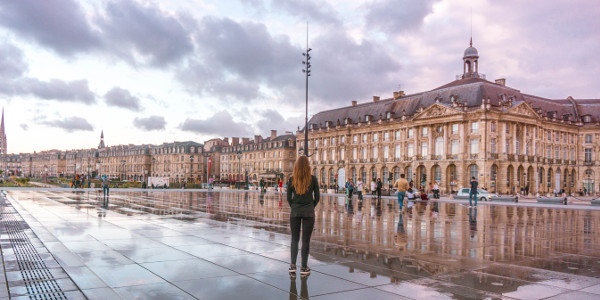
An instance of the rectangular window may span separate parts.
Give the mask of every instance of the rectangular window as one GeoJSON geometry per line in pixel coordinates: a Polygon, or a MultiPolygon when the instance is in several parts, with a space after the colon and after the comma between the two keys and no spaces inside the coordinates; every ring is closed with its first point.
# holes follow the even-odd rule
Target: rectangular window
{"type": "Polygon", "coordinates": [[[389,158],[389,146],[385,146],[384,149],[384,154],[383,152],[384,157],[382,158],[387,159],[389,158]]]}
{"type": "Polygon", "coordinates": [[[384,134],[384,141],[388,141],[389,139],[389,134],[390,133],[386,132],[384,134]]]}
{"type": "Polygon", "coordinates": [[[376,146],[372,148],[373,159],[377,159],[378,157],[378,149],[376,146]]]}
{"type": "Polygon", "coordinates": [[[559,159],[560,158],[559,151],[560,151],[559,147],[556,147],[555,150],[555,159],[559,159]]]}
{"type": "Polygon", "coordinates": [[[413,129],[408,129],[408,138],[413,138],[414,134],[413,129]]]}
{"type": "Polygon", "coordinates": [[[455,123],[456,124],[452,124],[451,126],[451,130],[452,134],[458,134],[459,126],[459,125],[455,123]]]}
{"type": "Polygon", "coordinates": [[[453,155],[457,155],[459,151],[459,141],[457,140],[452,140],[451,143],[451,154],[453,155]]]}
{"type": "Polygon", "coordinates": [[[511,140],[507,139],[505,141],[504,153],[506,154],[510,154],[510,141],[511,140]]]}
{"type": "Polygon", "coordinates": [[[395,158],[399,159],[400,157],[400,145],[396,145],[395,148],[395,158]]]}
{"type": "Polygon", "coordinates": [[[510,134],[510,126],[507,122],[505,125],[505,132],[506,134],[510,134]]]}
{"type": "Polygon", "coordinates": [[[408,143],[407,148],[407,155],[410,159],[411,158],[414,156],[414,147],[413,143],[408,143]]]}
{"type": "Polygon", "coordinates": [[[345,136],[342,136],[340,139],[341,144],[344,144],[345,142],[345,136]]]}
{"type": "Polygon", "coordinates": [[[359,136],[355,135],[353,137],[353,142],[355,145],[358,141],[358,137],[359,136]]]}
{"type": "MultiPolygon", "coordinates": [[[[345,149],[341,149],[340,152],[340,159],[343,160],[345,159],[345,149]]],[[[342,143],[343,141],[343,136],[342,138],[342,143]]]]}
{"type": "Polygon", "coordinates": [[[592,160],[592,149],[590,148],[586,148],[585,151],[585,162],[591,162],[592,160]]]}
{"type": "Polygon", "coordinates": [[[357,159],[357,148],[353,148],[352,153],[352,157],[353,159],[357,159]]]}
{"type": "Polygon", "coordinates": [[[471,125],[471,133],[477,133],[479,128],[478,123],[479,122],[472,122],[471,125]]]}
{"type": "Polygon", "coordinates": [[[567,161],[566,160],[568,159],[567,152],[567,148],[565,148],[567,147],[563,148],[563,160],[567,161]]]}
{"type": "Polygon", "coordinates": [[[363,142],[363,143],[367,143],[367,138],[368,138],[367,134],[363,134],[362,138],[363,142]]]}
{"type": "Polygon", "coordinates": [[[479,148],[479,139],[472,139],[470,142],[470,153],[473,154],[478,154],[479,148]]]}
{"type": "Polygon", "coordinates": [[[373,142],[377,142],[378,140],[378,133],[373,133],[373,142]]]}
{"type": "Polygon", "coordinates": [[[547,146],[547,147],[546,151],[547,150],[546,154],[548,159],[552,158],[551,157],[551,146],[547,146]]]}
{"type": "Polygon", "coordinates": [[[492,154],[495,154],[496,152],[496,139],[491,139],[491,148],[490,146],[491,150],[490,148],[492,154]]]}
{"type": "Polygon", "coordinates": [[[571,148],[570,153],[571,160],[574,161],[575,159],[575,152],[573,148],[571,148]]]}
{"type": "Polygon", "coordinates": [[[400,140],[400,131],[396,131],[395,134],[395,140],[400,140]]]}
{"type": "MultiPolygon", "coordinates": [[[[335,157],[335,149],[333,149],[332,148],[331,153],[330,157],[331,155],[331,160],[334,160],[334,162],[336,158],[335,157]]],[[[290,152],[290,157],[292,154],[292,152],[290,152]]]]}
{"type": "Polygon", "coordinates": [[[334,144],[335,146],[335,142],[336,138],[334,137],[332,137],[331,142],[332,147],[334,144]]]}
{"type": "Polygon", "coordinates": [[[366,160],[367,158],[367,148],[362,148],[362,158],[366,160]]]}
{"type": "Polygon", "coordinates": [[[496,132],[496,122],[491,122],[491,132],[496,132]]]}
{"type": "Polygon", "coordinates": [[[585,143],[592,143],[592,136],[591,134],[587,134],[586,136],[585,134],[585,143]]]}
{"type": "Polygon", "coordinates": [[[549,130],[547,133],[547,140],[551,141],[549,140],[551,140],[551,133],[549,130]]]}
{"type": "Polygon", "coordinates": [[[421,137],[427,137],[428,135],[428,128],[426,127],[422,127],[421,130],[421,137]]]}
{"type": "Polygon", "coordinates": [[[428,154],[428,143],[426,142],[422,142],[421,145],[421,155],[424,159],[428,154]]]}

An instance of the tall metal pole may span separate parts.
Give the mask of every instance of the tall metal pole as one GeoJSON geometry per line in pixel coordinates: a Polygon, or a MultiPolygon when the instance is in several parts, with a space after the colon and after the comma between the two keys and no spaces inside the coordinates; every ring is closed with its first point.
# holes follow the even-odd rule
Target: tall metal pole
{"type": "Polygon", "coordinates": [[[311,66],[310,61],[310,57],[309,53],[312,49],[308,47],[308,24],[307,22],[306,35],[306,52],[302,55],[306,57],[306,61],[301,62],[307,66],[303,71],[305,74],[305,92],[306,100],[305,105],[306,103],[305,118],[305,128],[304,153],[307,157],[310,156],[308,146],[308,78],[310,75],[310,68],[311,66]]]}

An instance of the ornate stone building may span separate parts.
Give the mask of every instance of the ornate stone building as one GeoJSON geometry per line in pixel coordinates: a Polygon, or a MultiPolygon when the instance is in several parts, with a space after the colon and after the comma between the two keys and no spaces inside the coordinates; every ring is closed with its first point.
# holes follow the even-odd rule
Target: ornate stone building
{"type": "Polygon", "coordinates": [[[287,132],[283,135],[277,136],[277,130],[271,130],[271,136],[264,139],[259,135],[255,136],[253,140],[244,137],[240,143],[239,138],[232,138],[232,142],[231,146],[223,147],[221,151],[220,165],[221,169],[220,171],[222,180],[242,180],[247,173],[250,181],[255,182],[263,178],[269,182],[274,182],[279,178],[286,180],[291,175],[296,156],[296,138],[291,132],[287,132]]]}
{"type": "MultiPolygon", "coordinates": [[[[375,96],[372,102],[359,104],[353,100],[351,106],[316,113],[309,122],[309,145],[314,173],[322,184],[336,183],[340,186],[349,178],[363,178],[367,182],[380,177],[386,187],[403,173],[418,186],[438,181],[444,194],[468,186],[471,177],[477,178],[481,186],[500,193],[511,193],[527,187],[530,193],[543,193],[563,189],[569,193],[584,189],[591,192],[600,191],[600,170],[598,156],[600,141],[600,99],[548,99],[527,94],[507,86],[503,78],[490,83],[478,70],[478,52],[472,45],[465,50],[463,61],[464,73],[454,81],[429,91],[408,95],[396,91],[392,98],[385,99],[375,96]]],[[[297,132],[297,149],[304,148],[303,132],[297,132]]]]}
{"type": "Polygon", "coordinates": [[[203,145],[189,141],[185,142],[163,143],[162,145],[152,146],[148,158],[152,164],[151,172],[152,176],[169,177],[171,182],[188,182],[201,183],[206,182],[206,159],[203,153],[203,145]]]}

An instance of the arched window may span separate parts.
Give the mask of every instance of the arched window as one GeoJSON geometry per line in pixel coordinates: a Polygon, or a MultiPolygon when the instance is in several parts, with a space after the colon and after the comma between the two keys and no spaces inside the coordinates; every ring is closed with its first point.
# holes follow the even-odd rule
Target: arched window
{"type": "Polygon", "coordinates": [[[351,177],[354,184],[356,184],[357,179],[356,176],[357,176],[356,169],[353,167],[351,170],[351,177]]]}
{"type": "Polygon", "coordinates": [[[398,180],[400,177],[400,168],[398,167],[394,167],[394,182],[398,180]]]}
{"type": "Polygon", "coordinates": [[[382,170],[382,183],[387,183],[389,182],[389,178],[388,169],[387,167],[383,167],[382,170]]]}
{"type": "Polygon", "coordinates": [[[433,168],[433,170],[434,180],[439,183],[440,181],[441,183],[441,170],[440,166],[436,165],[433,168]]]}
{"type": "MultiPolygon", "coordinates": [[[[469,166],[470,177],[473,177],[476,179],[478,178],[478,169],[477,165],[473,164],[469,166]]],[[[468,178],[470,179],[472,178],[468,178]]]]}

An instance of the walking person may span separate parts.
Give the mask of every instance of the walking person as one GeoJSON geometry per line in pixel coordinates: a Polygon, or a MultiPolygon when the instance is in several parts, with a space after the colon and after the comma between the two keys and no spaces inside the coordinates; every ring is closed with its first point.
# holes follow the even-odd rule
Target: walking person
{"type": "Polygon", "coordinates": [[[472,177],[472,181],[470,183],[471,188],[469,194],[469,207],[473,206],[472,205],[472,198],[474,198],[475,206],[477,206],[477,198],[478,190],[477,192],[478,186],[478,181],[474,178],[476,177],[472,177]]]}
{"type": "Polygon", "coordinates": [[[355,188],[352,180],[350,179],[348,182],[348,199],[350,199],[351,200],[353,195],[354,189],[355,188]]]}
{"type": "Polygon", "coordinates": [[[281,178],[280,177],[278,184],[279,193],[282,193],[283,189],[283,182],[281,178]]]}
{"type": "Polygon", "coordinates": [[[307,156],[302,155],[298,158],[294,166],[292,175],[289,180],[287,195],[287,200],[291,208],[290,218],[291,240],[291,261],[289,273],[294,276],[296,272],[296,265],[300,235],[302,229],[301,266],[300,274],[306,276],[310,274],[311,270],[307,265],[310,246],[310,241],[315,221],[315,214],[314,210],[320,199],[319,188],[317,178],[311,174],[310,164],[307,156]]]}
{"type": "Polygon", "coordinates": [[[377,194],[377,198],[380,199],[381,199],[382,185],[381,179],[378,178],[377,181],[376,186],[377,194]]]}
{"type": "Polygon", "coordinates": [[[437,181],[435,181],[433,187],[433,198],[436,199],[440,199],[440,193],[439,186],[437,181]]]}
{"type": "Polygon", "coordinates": [[[109,188],[109,180],[107,176],[105,174],[102,179],[103,197],[103,206],[108,206],[109,188]]]}
{"type": "Polygon", "coordinates": [[[356,191],[359,201],[361,201],[363,200],[363,196],[362,194],[364,187],[363,181],[360,177],[357,181],[356,186],[356,191]]]}
{"type": "Polygon", "coordinates": [[[405,174],[401,174],[399,179],[394,183],[394,188],[396,188],[398,192],[397,193],[400,213],[401,212],[403,211],[404,201],[404,197],[406,196],[406,192],[409,188],[409,184],[407,180],[405,178],[405,174]]]}

